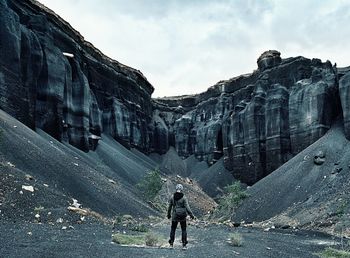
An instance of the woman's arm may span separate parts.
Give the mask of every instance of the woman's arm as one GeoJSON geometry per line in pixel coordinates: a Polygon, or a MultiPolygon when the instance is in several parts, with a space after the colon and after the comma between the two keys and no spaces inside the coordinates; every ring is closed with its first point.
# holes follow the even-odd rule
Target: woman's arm
{"type": "Polygon", "coordinates": [[[193,220],[194,217],[193,212],[191,211],[188,201],[186,197],[184,197],[185,207],[187,212],[193,220]]]}

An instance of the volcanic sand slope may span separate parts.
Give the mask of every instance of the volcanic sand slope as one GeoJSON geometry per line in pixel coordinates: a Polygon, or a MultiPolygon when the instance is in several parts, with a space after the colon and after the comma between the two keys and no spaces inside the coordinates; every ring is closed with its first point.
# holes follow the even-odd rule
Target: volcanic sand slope
{"type": "Polygon", "coordinates": [[[217,197],[221,196],[224,192],[224,187],[233,183],[235,179],[234,178],[230,172],[224,167],[223,158],[219,159],[216,163],[205,170],[199,175],[197,180],[202,187],[211,197],[217,197]]]}
{"type": "MultiPolygon", "coordinates": [[[[54,221],[61,217],[67,217],[67,207],[73,204],[73,198],[78,200],[82,207],[90,209],[108,217],[125,214],[144,217],[160,213],[148,204],[136,186],[148,172],[160,166],[146,155],[135,149],[129,150],[107,135],[102,135],[102,139],[99,143],[95,152],[85,153],[68,144],[61,143],[39,129],[35,132],[0,110],[0,120],[1,136],[0,147],[1,185],[0,192],[1,214],[2,218],[13,220],[23,219],[27,221],[38,221],[34,217],[37,213],[41,213],[40,221],[54,221]],[[21,189],[22,185],[34,187],[34,193],[21,189]],[[50,216],[45,215],[50,212],[50,216]]],[[[166,182],[161,193],[161,198],[157,200],[161,206],[165,207],[175,188],[175,183],[183,183],[186,189],[188,197],[192,202],[192,206],[197,216],[203,215],[217,204],[197,186],[180,177],[168,176],[161,174],[166,182]]],[[[183,162],[175,153],[170,153],[170,156],[175,156],[173,164],[185,167],[183,162]]]]}
{"type": "Polygon", "coordinates": [[[247,198],[237,210],[233,216],[233,220],[238,221],[243,220],[247,222],[266,220],[276,216],[272,221],[276,224],[295,226],[303,226],[313,228],[331,227],[326,231],[335,229],[339,231],[344,230],[349,234],[349,229],[350,197],[348,193],[350,186],[350,145],[348,140],[344,136],[343,128],[340,123],[336,123],[324,136],[294,157],[271,174],[258,182],[248,189],[249,198],[247,198]],[[314,164],[314,157],[319,151],[323,151],[325,155],[325,162],[321,165],[314,164]]]}
{"type": "MultiPolygon", "coordinates": [[[[318,242],[330,243],[330,236],[302,235],[290,231],[286,234],[275,232],[265,232],[253,229],[237,229],[243,235],[244,243],[241,249],[234,248],[227,243],[228,235],[235,229],[222,226],[206,226],[200,222],[189,225],[189,249],[186,253],[176,250],[179,245],[177,241],[175,250],[147,248],[123,247],[111,243],[111,236],[114,231],[110,226],[97,223],[75,223],[80,218],[67,212],[67,206],[72,205],[72,198],[77,199],[82,205],[107,216],[118,214],[128,214],[144,216],[157,213],[145,204],[133,186],[149,170],[155,168],[156,163],[143,154],[136,150],[129,151],[112,139],[104,136],[95,152],[85,153],[57,141],[42,131],[34,132],[0,110],[0,166],[1,170],[0,179],[1,226],[0,245],[0,256],[9,257],[36,257],[40,256],[75,257],[79,256],[122,257],[128,256],[137,257],[231,257],[239,252],[240,257],[309,257],[324,248],[318,242]],[[21,189],[21,185],[34,186],[34,192],[21,189]],[[57,218],[63,218],[63,224],[57,222],[57,218]],[[40,214],[41,218],[35,218],[35,214],[40,214]],[[67,229],[63,229],[62,225],[67,225],[67,229]]],[[[184,178],[174,176],[175,180],[169,177],[166,185],[169,193],[176,182],[183,182],[192,202],[210,201],[210,198],[202,193],[196,184],[184,178]]],[[[169,221],[163,221],[159,225],[153,225],[152,231],[158,232],[166,240],[169,233],[169,221]]],[[[204,177],[212,171],[219,171],[221,166],[219,161],[216,166],[202,172],[204,177]]],[[[203,165],[192,160],[192,169],[203,165]]],[[[207,207],[211,203],[204,203],[207,207]]],[[[180,235],[178,230],[177,239],[180,235]]]]}
{"type": "Polygon", "coordinates": [[[196,181],[206,194],[213,198],[217,197],[223,193],[223,188],[228,185],[233,183],[234,179],[232,175],[224,166],[222,158],[213,165],[209,167],[205,161],[200,161],[196,159],[194,155],[192,155],[186,159],[182,159],[177,153],[175,149],[171,147],[166,154],[160,156],[153,154],[151,155],[154,161],[158,163],[161,170],[166,172],[169,175],[178,175],[182,177],[187,177],[192,179],[196,181]]]}
{"type": "Polygon", "coordinates": [[[132,185],[138,182],[155,164],[144,155],[134,154],[116,142],[106,137],[100,143],[96,152],[85,153],[69,145],[62,144],[40,130],[38,134],[0,110],[0,120],[1,136],[0,145],[1,187],[0,191],[2,218],[16,219],[20,216],[29,220],[34,219],[33,210],[37,207],[42,207],[46,210],[57,209],[62,213],[67,209],[73,198],[77,199],[80,204],[104,215],[111,216],[117,214],[148,215],[157,213],[146,205],[132,185]],[[21,189],[22,185],[33,186],[35,190],[33,193],[21,189]]]}

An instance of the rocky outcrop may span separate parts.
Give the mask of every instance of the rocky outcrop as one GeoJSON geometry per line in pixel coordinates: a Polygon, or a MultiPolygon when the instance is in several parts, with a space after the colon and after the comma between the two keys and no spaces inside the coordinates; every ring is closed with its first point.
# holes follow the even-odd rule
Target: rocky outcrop
{"type": "Polygon", "coordinates": [[[280,64],[282,60],[280,56],[280,52],[279,52],[275,50],[268,50],[270,51],[266,51],[263,53],[261,55],[258,59],[257,62],[259,70],[262,71],[266,69],[271,68],[280,64]]]}
{"type": "Polygon", "coordinates": [[[148,126],[152,118],[151,95],[154,89],[140,72],[117,62],[105,56],[89,43],[84,41],[83,37],[58,16],[35,1],[0,0],[0,107],[32,128],[41,128],[57,139],[65,141],[85,151],[95,147],[102,131],[108,132],[116,139],[128,146],[132,145],[145,151],[149,151],[150,141],[148,126]]]}
{"type": "MultiPolygon", "coordinates": [[[[206,92],[198,95],[173,98],[156,99],[155,101],[163,104],[156,107],[161,114],[164,105],[168,108],[182,107],[185,113],[174,122],[168,121],[168,128],[173,128],[176,151],[185,158],[194,153],[199,160],[205,160],[210,164],[214,163],[223,155],[225,167],[232,172],[235,177],[251,185],[273,171],[302,150],[321,137],[329,129],[334,118],[339,115],[341,110],[338,89],[338,79],[337,71],[329,61],[323,63],[318,59],[309,59],[300,57],[281,59],[279,51],[265,51],[258,60],[258,69],[251,74],[240,76],[227,81],[222,81],[212,87],[206,92]]],[[[347,76],[343,76],[342,82],[346,81],[347,76]]]]}

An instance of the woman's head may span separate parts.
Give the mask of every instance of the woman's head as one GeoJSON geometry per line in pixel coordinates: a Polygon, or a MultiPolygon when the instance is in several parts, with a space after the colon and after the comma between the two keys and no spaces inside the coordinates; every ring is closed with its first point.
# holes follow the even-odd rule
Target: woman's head
{"type": "Polygon", "coordinates": [[[183,190],[183,185],[181,184],[177,184],[176,187],[176,192],[182,192],[183,190]]]}

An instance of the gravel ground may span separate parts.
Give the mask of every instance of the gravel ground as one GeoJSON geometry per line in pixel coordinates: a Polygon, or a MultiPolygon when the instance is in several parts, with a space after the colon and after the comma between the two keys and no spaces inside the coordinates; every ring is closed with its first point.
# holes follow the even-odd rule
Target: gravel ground
{"type": "MultiPolygon", "coordinates": [[[[189,243],[187,250],[182,250],[179,240],[180,231],[178,230],[174,249],[166,248],[135,247],[121,246],[111,242],[112,228],[98,223],[77,225],[72,229],[63,230],[60,225],[7,223],[0,226],[1,233],[0,238],[0,257],[250,257],[279,257],[318,257],[314,255],[329,245],[334,245],[336,241],[332,237],[317,233],[284,231],[266,232],[251,228],[230,228],[226,226],[215,225],[203,227],[188,226],[189,243]],[[239,247],[233,247],[227,243],[228,234],[233,232],[239,232],[243,239],[243,245],[239,247]]],[[[169,226],[163,223],[152,229],[167,240],[169,226]]]]}

